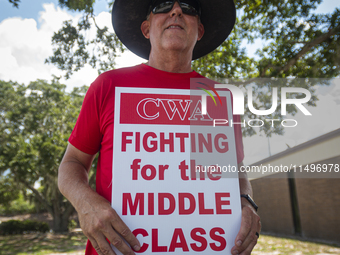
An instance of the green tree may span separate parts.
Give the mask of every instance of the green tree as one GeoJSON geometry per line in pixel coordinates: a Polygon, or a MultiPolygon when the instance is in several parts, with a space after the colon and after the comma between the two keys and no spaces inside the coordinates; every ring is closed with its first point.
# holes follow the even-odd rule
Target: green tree
{"type": "Polygon", "coordinates": [[[57,232],[67,231],[69,218],[74,211],[73,207],[59,192],[57,184],[57,171],[67,145],[67,141],[80,110],[83,98],[87,88],[83,87],[74,89],[70,94],[65,91],[66,86],[54,79],[50,84],[42,80],[38,80],[26,86],[18,83],[0,81],[0,171],[1,177],[0,190],[10,188],[2,195],[8,203],[10,194],[18,195],[18,190],[30,190],[33,200],[48,211],[53,216],[53,230],[57,232]],[[36,188],[35,184],[40,184],[40,188],[36,188]]]}
{"type": "MultiPolygon", "coordinates": [[[[340,9],[336,8],[332,13],[315,14],[315,10],[323,0],[270,0],[262,1],[256,0],[246,1],[234,1],[239,14],[234,30],[228,39],[213,52],[197,60],[192,63],[193,68],[205,76],[225,82],[225,79],[234,79],[233,83],[245,90],[250,86],[254,86],[254,105],[258,108],[268,109],[271,105],[271,88],[273,84],[267,80],[258,80],[258,78],[331,78],[340,75],[340,9]],[[249,56],[243,43],[249,43],[260,42],[265,45],[257,49],[256,56],[249,56]]],[[[99,73],[115,67],[116,50],[125,50],[114,34],[109,33],[107,27],[99,28],[95,23],[95,17],[93,13],[93,5],[95,1],[60,1],[60,5],[69,9],[82,12],[83,16],[77,26],[73,26],[70,21],[66,21],[62,29],[55,33],[51,42],[55,46],[53,55],[46,62],[56,65],[59,69],[64,70],[67,79],[87,63],[98,69],[99,73]],[[85,32],[95,24],[98,33],[95,39],[86,39],[85,32]]],[[[283,126],[273,127],[268,123],[259,130],[269,136],[274,133],[283,135],[283,126]]],[[[312,106],[316,105],[317,97],[313,89],[314,81],[306,81],[302,86],[312,92],[312,99],[307,103],[312,106]]],[[[265,118],[283,119],[279,111],[280,103],[275,113],[265,118]]],[[[255,129],[248,127],[243,129],[244,135],[250,136],[256,133],[255,129]]],[[[255,116],[248,111],[244,116],[245,119],[263,119],[263,116],[255,116]]],[[[297,112],[296,107],[288,107],[287,112],[293,115],[297,112]]],[[[301,87],[300,82],[293,82],[288,85],[301,87]]],[[[291,94],[292,98],[304,96],[299,94],[291,94]]],[[[283,86],[287,86],[287,82],[278,85],[278,89],[283,86]]],[[[327,81],[321,83],[328,85],[327,81]]],[[[109,2],[110,7],[113,1],[109,2]]]]}
{"type": "MultiPolygon", "coordinates": [[[[320,85],[328,85],[329,81],[325,79],[316,81],[310,78],[331,78],[340,75],[340,9],[336,8],[332,13],[324,14],[315,14],[314,11],[322,1],[301,0],[295,1],[290,0],[280,1],[274,0],[260,1],[236,1],[236,8],[242,13],[238,19],[237,24],[230,38],[226,41],[212,53],[198,60],[193,62],[193,67],[201,73],[209,77],[234,79],[232,83],[237,84],[245,90],[249,85],[253,87],[254,104],[257,109],[263,108],[268,110],[271,106],[271,93],[272,87],[277,87],[279,92],[281,87],[302,87],[309,90],[313,96],[307,105],[315,106],[318,99],[313,88],[316,82],[320,85]],[[240,47],[242,40],[252,43],[259,39],[265,46],[259,48],[256,53],[256,57],[251,58],[246,55],[244,49],[240,47]],[[282,80],[278,78],[294,77],[295,81],[282,80]]],[[[280,110],[280,102],[277,109],[271,116],[256,116],[249,111],[244,115],[244,119],[263,119],[267,118],[283,120],[280,110]]],[[[265,122],[264,126],[259,129],[268,136],[285,133],[281,125],[272,128],[271,123],[265,122]]],[[[249,126],[243,129],[243,134],[251,136],[257,132],[249,126]]],[[[289,106],[286,111],[294,116],[297,112],[296,107],[289,106]]],[[[291,97],[296,98],[303,97],[299,94],[292,94],[291,97]]]]}
{"type": "Polygon", "coordinates": [[[4,175],[0,175],[0,205],[6,207],[8,207],[11,201],[12,201],[19,198],[19,190],[15,184],[15,182],[11,176],[4,175]]]}

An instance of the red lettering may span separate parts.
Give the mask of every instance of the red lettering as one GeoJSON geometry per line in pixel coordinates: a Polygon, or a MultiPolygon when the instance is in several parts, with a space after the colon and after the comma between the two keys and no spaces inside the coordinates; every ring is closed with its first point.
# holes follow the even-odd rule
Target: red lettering
{"type": "Polygon", "coordinates": [[[209,140],[206,140],[203,134],[199,133],[198,136],[198,140],[199,152],[203,153],[203,144],[205,148],[206,148],[207,152],[212,153],[212,139],[211,134],[207,134],[207,139],[209,140]]]}
{"type": "Polygon", "coordinates": [[[212,165],[214,166],[209,166],[209,168],[207,172],[207,174],[208,178],[214,181],[216,181],[220,179],[221,177],[222,172],[221,171],[221,167],[217,165],[212,165]],[[220,176],[215,176],[218,175],[220,176]]]}
{"type": "Polygon", "coordinates": [[[162,131],[160,134],[160,150],[161,152],[165,152],[165,146],[166,144],[169,145],[169,152],[174,152],[174,138],[173,133],[169,133],[169,139],[165,139],[165,135],[162,131]]]}
{"type": "Polygon", "coordinates": [[[215,136],[214,141],[215,149],[220,153],[225,153],[229,150],[228,143],[229,142],[223,141],[221,143],[222,147],[218,146],[221,144],[219,144],[219,140],[220,138],[225,139],[227,139],[227,136],[225,134],[221,133],[215,136]]]}
{"type": "Polygon", "coordinates": [[[180,193],[178,194],[179,204],[179,215],[185,215],[192,214],[195,210],[196,205],[195,198],[192,194],[188,193],[180,193]],[[189,201],[189,206],[186,210],[185,205],[185,199],[188,199],[189,201]]]}
{"type": "MultiPolygon", "coordinates": [[[[157,171],[155,167],[153,165],[147,164],[148,165],[144,165],[141,170],[141,174],[142,178],[148,181],[152,180],[156,177],[157,173],[157,171]]],[[[138,180],[138,171],[141,167],[140,162],[141,164],[141,159],[134,159],[131,165],[130,164],[130,168],[132,171],[132,180],[138,180]]],[[[159,174],[159,180],[164,180],[164,176],[165,170],[169,169],[169,165],[160,165],[158,166],[159,174]]]]}
{"type": "Polygon", "coordinates": [[[146,165],[142,167],[141,174],[142,178],[146,180],[153,180],[156,176],[156,172],[157,174],[156,168],[152,165],[146,165]],[[150,169],[150,175],[147,174],[147,170],[150,169]]]}
{"type": "Polygon", "coordinates": [[[140,152],[140,132],[136,132],[135,146],[135,150],[136,152],[140,152]]]}
{"type": "Polygon", "coordinates": [[[175,248],[183,248],[181,249],[185,252],[189,251],[188,244],[187,246],[186,240],[183,233],[182,229],[178,228],[177,227],[174,231],[174,233],[170,244],[169,251],[170,252],[174,252],[175,250],[175,248]],[[177,240],[179,237],[179,242],[177,242],[177,240]]]}
{"type": "Polygon", "coordinates": [[[129,204],[130,211],[130,215],[136,215],[138,204],[139,206],[139,215],[144,215],[144,193],[136,193],[135,199],[134,203],[132,200],[131,193],[123,193],[123,199],[122,204],[123,202],[122,209],[122,213],[123,215],[127,215],[128,208],[127,210],[127,208],[129,204]]]}
{"type": "Polygon", "coordinates": [[[214,214],[214,210],[212,209],[207,209],[205,208],[204,197],[204,193],[198,193],[199,207],[199,214],[204,214],[202,215],[209,214],[214,214]]]}
{"type": "Polygon", "coordinates": [[[189,136],[189,134],[187,133],[176,133],[176,138],[180,138],[180,152],[185,152],[185,138],[188,138],[189,136]]]}
{"type": "Polygon", "coordinates": [[[169,215],[173,213],[175,209],[176,205],[174,196],[172,194],[168,193],[159,193],[158,196],[158,214],[161,215],[169,215]],[[165,207],[165,199],[168,199],[169,203],[169,207],[167,210],[165,207]]]}
{"type": "Polygon", "coordinates": [[[134,159],[133,162],[130,167],[132,171],[132,180],[137,180],[138,178],[138,170],[140,169],[140,165],[139,164],[141,161],[141,159],[134,159]]]}
{"type": "Polygon", "coordinates": [[[153,132],[147,132],[143,137],[143,146],[145,151],[149,152],[153,152],[157,150],[157,141],[153,140],[150,141],[150,146],[151,144],[150,148],[148,144],[148,139],[149,137],[156,138],[157,138],[157,135],[153,132]]]}
{"type": "MultiPolygon", "coordinates": [[[[135,230],[131,232],[137,237],[137,235],[141,234],[143,237],[148,236],[148,234],[146,230],[142,229],[135,229],[135,230]]],[[[139,251],[134,251],[137,253],[141,253],[146,251],[149,245],[144,243],[143,244],[140,249],[139,251]]]]}
{"type": "Polygon", "coordinates": [[[122,152],[125,152],[126,150],[126,144],[132,144],[132,140],[131,139],[127,139],[127,136],[133,136],[133,132],[122,132],[122,144],[121,148],[122,152]]]}
{"type": "Polygon", "coordinates": [[[180,152],[185,152],[185,139],[190,138],[191,148],[191,152],[195,153],[197,150],[196,146],[198,146],[198,151],[202,153],[202,152],[207,151],[208,153],[212,153],[214,148],[217,152],[222,153],[228,152],[229,148],[226,135],[222,133],[216,134],[212,141],[212,133],[205,134],[201,133],[197,133],[197,142],[195,133],[191,133],[189,137],[189,133],[177,133],[169,132],[167,137],[167,133],[161,132],[159,135],[153,132],[148,132],[144,134],[142,138],[140,132],[122,132],[122,141],[121,148],[122,152],[127,151],[127,144],[134,144],[134,148],[136,152],[140,152],[142,143],[143,147],[146,152],[154,152],[159,149],[160,152],[164,152],[166,151],[165,147],[168,146],[168,152],[174,152],[175,148],[175,138],[177,138],[176,143],[176,149],[179,149],[180,152]]]}
{"type": "Polygon", "coordinates": [[[193,251],[199,252],[204,251],[207,247],[207,240],[203,237],[196,234],[198,233],[202,235],[206,234],[205,230],[202,228],[194,228],[191,232],[190,234],[192,239],[195,241],[200,243],[201,245],[199,246],[195,243],[190,244],[191,247],[193,251]]]}
{"type": "Polygon", "coordinates": [[[188,164],[187,166],[184,159],[180,164],[179,167],[179,169],[181,173],[181,179],[186,181],[190,179],[189,178],[186,174],[186,170],[188,169],[188,164]]]}
{"type": "Polygon", "coordinates": [[[216,232],[220,234],[225,234],[224,230],[221,228],[217,227],[212,229],[211,228],[210,235],[211,239],[220,243],[220,244],[218,247],[215,243],[211,243],[209,244],[212,250],[217,251],[221,251],[225,249],[227,244],[225,238],[219,235],[216,235],[216,232]]]}
{"type": "Polygon", "coordinates": [[[230,205],[230,201],[228,200],[222,200],[222,198],[229,197],[230,197],[230,193],[215,193],[216,207],[216,214],[232,214],[231,209],[222,209],[222,206],[225,205],[230,205]]]}
{"type": "Polygon", "coordinates": [[[152,229],[152,252],[167,252],[167,246],[159,246],[158,243],[158,229],[152,229]]]}
{"type": "MultiPolygon", "coordinates": [[[[151,248],[152,252],[175,252],[176,248],[182,249],[183,252],[189,252],[189,247],[182,229],[180,228],[175,228],[169,246],[163,245],[165,246],[159,245],[159,234],[158,229],[151,229],[151,248]]],[[[204,236],[206,233],[205,229],[198,227],[190,230],[190,237],[194,242],[190,243],[190,247],[193,251],[197,252],[201,252],[206,250],[208,246],[208,242],[204,236]]],[[[213,242],[209,243],[210,248],[214,251],[222,251],[226,249],[227,243],[224,237],[225,231],[219,227],[215,227],[210,230],[209,235],[213,242]]],[[[144,229],[140,228],[132,231],[135,236],[141,235],[145,237],[149,236],[148,232],[144,229]]],[[[140,250],[135,253],[142,253],[148,250],[149,244],[147,243],[143,243],[140,250]]]]}
{"type": "Polygon", "coordinates": [[[164,174],[165,170],[168,170],[169,166],[170,165],[159,165],[159,180],[164,180],[164,174]]]}
{"type": "Polygon", "coordinates": [[[200,176],[200,180],[204,180],[205,179],[205,175],[203,171],[201,171],[202,167],[201,165],[197,165],[196,167],[196,163],[195,160],[191,160],[190,163],[191,179],[192,180],[196,180],[196,175],[198,172],[200,176]]]}
{"type": "Polygon", "coordinates": [[[148,215],[154,215],[154,193],[148,193],[148,215]]]}

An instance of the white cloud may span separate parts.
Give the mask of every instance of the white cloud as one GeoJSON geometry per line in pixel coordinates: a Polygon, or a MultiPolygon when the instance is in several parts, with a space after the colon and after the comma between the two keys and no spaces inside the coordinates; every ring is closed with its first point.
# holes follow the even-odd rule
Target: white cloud
{"type": "MultiPolygon", "coordinates": [[[[3,20],[0,24],[0,79],[7,81],[10,80],[26,84],[37,79],[42,79],[51,80],[53,74],[59,76],[63,73],[53,65],[45,64],[45,60],[53,54],[52,49],[51,40],[53,33],[59,30],[65,20],[72,20],[74,25],[76,25],[80,16],[79,14],[73,16],[51,3],[52,4],[43,4],[44,11],[39,13],[39,24],[33,19],[10,18],[3,20]]],[[[85,85],[90,85],[98,75],[97,71],[88,65],[79,71],[73,74],[69,80],[62,79],[61,82],[66,84],[69,91],[74,87],[85,85]]],[[[130,52],[122,54],[116,61],[118,67],[130,66],[141,63],[143,60],[139,58],[130,52]]],[[[112,33],[111,16],[109,12],[100,12],[96,18],[96,21],[99,27],[107,26],[112,33]]],[[[95,38],[95,29],[92,29],[85,34],[89,38],[95,38]]]]}
{"type": "MultiPolygon", "coordinates": [[[[64,10],[60,9],[58,6],[56,9],[53,3],[50,4],[43,4],[44,11],[40,12],[39,11],[40,18],[39,16],[39,21],[41,24],[41,29],[39,30],[45,31],[51,35],[49,36],[52,36],[54,32],[61,28],[62,25],[64,21],[68,20],[72,20],[76,22],[80,17],[80,15],[79,14],[74,16],[71,15],[64,10]]],[[[47,39],[49,40],[52,38],[50,37],[47,39]]]]}
{"type": "Polygon", "coordinates": [[[109,30],[109,32],[113,33],[114,32],[112,24],[111,15],[109,12],[100,12],[96,17],[96,22],[98,26],[102,28],[103,27],[107,26],[109,30]]]}
{"type": "Polygon", "coordinates": [[[55,9],[54,4],[45,4],[44,7],[45,11],[40,13],[40,18],[41,26],[38,30],[38,25],[34,19],[8,18],[0,23],[0,36],[1,40],[0,47],[1,56],[0,63],[0,79],[7,80],[11,80],[26,84],[37,79],[45,79],[50,80],[53,74],[59,75],[61,73],[52,66],[44,64],[45,59],[52,54],[51,38],[54,32],[62,26],[62,19],[69,19],[74,18],[59,8],[55,9]]]}

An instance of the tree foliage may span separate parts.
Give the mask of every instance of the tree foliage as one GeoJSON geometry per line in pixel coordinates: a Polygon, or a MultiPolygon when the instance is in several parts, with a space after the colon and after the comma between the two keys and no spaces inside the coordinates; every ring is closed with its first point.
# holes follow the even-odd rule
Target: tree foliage
{"type": "Polygon", "coordinates": [[[74,208],[59,192],[57,184],[57,171],[67,145],[67,141],[80,110],[83,98],[87,88],[83,87],[74,89],[70,94],[65,91],[66,86],[54,80],[50,83],[38,79],[27,86],[17,83],[0,81],[0,168],[1,180],[0,189],[10,188],[3,195],[6,202],[10,201],[9,194],[17,195],[19,190],[29,190],[33,199],[52,215],[54,222],[54,231],[66,231],[70,215],[74,212],[74,208]],[[38,189],[35,184],[41,185],[38,189]]]}
{"type": "Polygon", "coordinates": [[[0,205],[4,207],[8,207],[10,203],[11,202],[19,198],[19,190],[15,182],[11,176],[0,176],[0,205]]]}
{"type": "Polygon", "coordinates": [[[108,26],[99,27],[96,22],[92,6],[90,3],[95,1],[67,1],[59,0],[62,6],[66,6],[70,9],[75,10],[83,10],[85,13],[76,25],[72,24],[72,21],[64,21],[63,27],[57,32],[55,32],[52,38],[52,43],[54,46],[54,51],[52,56],[46,59],[46,63],[54,64],[60,69],[65,71],[65,77],[68,78],[75,72],[81,69],[86,64],[90,65],[100,73],[114,68],[115,64],[115,58],[118,56],[119,52],[124,52],[124,48],[116,35],[109,32],[108,26]],[[93,38],[86,36],[89,32],[92,26],[94,26],[96,30],[96,36],[93,38]]]}
{"type": "MultiPolygon", "coordinates": [[[[245,90],[250,86],[254,87],[254,100],[256,107],[266,109],[270,108],[271,82],[256,82],[256,78],[285,78],[289,77],[302,78],[329,78],[338,76],[340,72],[340,9],[336,8],[332,13],[324,14],[318,14],[314,12],[322,0],[268,0],[262,1],[256,0],[244,1],[235,1],[238,12],[238,17],[235,28],[227,40],[213,52],[199,59],[192,62],[192,67],[203,75],[215,79],[234,79],[239,86],[245,90]],[[259,46],[255,56],[250,56],[247,51],[247,47],[253,43],[259,46]]],[[[72,73],[78,70],[88,63],[101,72],[115,67],[116,50],[123,50],[124,48],[114,34],[110,34],[106,28],[97,28],[97,38],[92,40],[86,40],[83,32],[89,30],[94,23],[89,20],[95,20],[93,12],[93,5],[95,1],[65,1],[60,0],[60,5],[83,12],[83,17],[77,26],[72,26],[69,22],[65,22],[64,27],[53,35],[52,42],[55,48],[54,53],[47,61],[66,71],[65,75],[68,79],[72,73]],[[102,46],[98,46],[99,42],[102,46]]],[[[266,125],[260,129],[268,136],[283,133],[283,126],[274,128],[266,125]]],[[[317,98],[312,87],[314,82],[306,82],[304,87],[312,92],[312,99],[308,105],[315,105],[317,98]]],[[[244,128],[244,135],[252,135],[257,133],[252,127],[244,128]]],[[[243,118],[248,119],[252,118],[263,119],[263,116],[255,116],[248,111],[243,118]]],[[[277,111],[269,117],[282,120],[283,116],[277,111]]],[[[296,114],[296,107],[289,107],[288,114],[296,114]]],[[[297,83],[291,83],[290,86],[301,86],[297,83]]],[[[291,95],[296,98],[303,95],[291,95]]]]}

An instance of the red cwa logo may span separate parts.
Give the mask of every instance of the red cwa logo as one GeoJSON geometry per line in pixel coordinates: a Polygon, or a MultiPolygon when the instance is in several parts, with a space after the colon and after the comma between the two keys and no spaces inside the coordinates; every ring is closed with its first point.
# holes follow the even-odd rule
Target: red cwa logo
{"type": "Polygon", "coordinates": [[[202,101],[200,95],[180,95],[162,94],[164,95],[156,94],[134,94],[122,93],[121,97],[121,102],[124,102],[124,106],[121,109],[120,121],[123,125],[124,123],[139,124],[148,124],[199,125],[212,125],[213,119],[227,118],[226,99],[222,97],[222,102],[225,102],[220,106],[216,107],[213,100],[209,98],[207,102],[207,107],[210,113],[204,114],[202,112],[202,101]]]}

